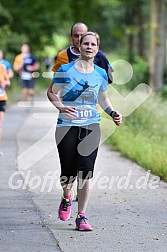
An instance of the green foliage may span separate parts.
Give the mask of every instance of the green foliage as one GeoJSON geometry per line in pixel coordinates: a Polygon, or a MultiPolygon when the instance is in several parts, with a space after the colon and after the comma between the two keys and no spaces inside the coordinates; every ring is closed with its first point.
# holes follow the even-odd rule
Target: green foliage
{"type": "Polygon", "coordinates": [[[1,17],[0,21],[1,19],[0,23],[1,25],[7,23],[9,20],[9,23],[12,19],[12,17],[10,13],[7,8],[5,8],[3,4],[0,2],[0,17],[1,17]]]}
{"type": "Polygon", "coordinates": [[[162,89],[161,93],[163,98],[166,99],[167,97],[167,84],[165,84],[162,89]]]}
{"type": "MultiPolygon", "coordinates": [[[[65,36],[69,35],[70,28],[73,23],[79,21],[84,22],[88,25],[90,30],[96,30],[104,39],[102,40],[101,49],[106,50],[110,50],[116,48],[123,48],[123,45],[126,41],[126,22],[126,9],[129,8],[129,4],[134,6],[138,2],[129,0],[123,2],[119,0],[110,1],[106,0],[91,1],[89,0],[80,0],[76,1],[72,0],[66,0],[62,1],[56,0],[51,0],[47,1],[43,0],[39,1],[35,0],[32,5],[28,0],[21,0],[16,6],[16,0],[1,0],[0,16],[1,30],[3,26],[8,25],[9,30],[17,36],[17,44],[15,44],[15,51],[19,51],[22,41],[30,43],[31,48],[34,50],[42,50],[47,45],[54,45],[53,35],[54,33],[65,36]]],[[[10,40],[5,49],[9,50],[13,53],[13,48],[10,40]]],[[[141,4],[146,6],[149,4],[142,1],[141,4]]],[[[1,40],[7,41],[2,36],[1,40]]],[[[148,16],[147,12],[146,18],[148,16]]]]}
{"type": "Polygon", "coordinates": [[[70,17],[70,12],[68,2],[67,0],[62,1],[64,2],[56,1],[49,1],[41,0],[40,2],[35,0],[31,5],[29,1],[25,0],[20,1],[16,7],[16,2],[13,0],[7,0],[9,1],[2,0],[2,5],[5,10],[7,10],[10,16],[10,19],[2,16],[0,11],[1,22],[2,36],[0,37],[2,42],[1,42],[0,46],[14,54],[20,51],[21,44],[26,42],[29,43],[33,51],[39,50],[38,51],[43,50],[44,45],[53,45],[53,41],[52,34],[55,32],[59,33],[64,30],[70,17]],[[15,36],[14,44],[13,44],[11,39],[6,40],[2,35],[6,36],[6,33],[4,27],[7,26],[10,33],[15,36]],[[64,20],[64,15],[68,19],[64,20]]]}
{"type": "Polygon", "coordinates": [[[163,87],[161,91],[162,97],[166,99],[167,97],[167,65],[164,72],[164,83],[163,87]]]}
{"type": "Polygon", "coordinates": [[[149,82],[149,66],[148,61],[138,56],[136,56],[135,59],[135,63],[132,64],[133,70],[133,75],[132,80],[128,83],[127,87],[130,89],[134,89],[137,85],[141,83],[145,83],[148,84],[149,82]]]}
{"type": "Polygon", "coordinates": [[[142,166],[146,169],[151,170],[155,174],[159,176],[164,180],[167,181],[167,160],[166,156],[167,150],[167,131],[166,127],[167,123],[167,103],[162,101],[158,96],[152,95],[148,100],[144,102],[142,106],[135,110],[129,117],[124,119],[123,125],[117,129],[113,135],[106,141],[113,146],[111,148],[121,151],[122,155],[128,157],[136,162],[142,166]]]}

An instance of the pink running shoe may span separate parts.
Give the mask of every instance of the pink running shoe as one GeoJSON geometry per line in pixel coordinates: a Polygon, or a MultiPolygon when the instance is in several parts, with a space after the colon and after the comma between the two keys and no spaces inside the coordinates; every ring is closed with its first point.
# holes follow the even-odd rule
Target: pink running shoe
{"type": "Polygon", "coordinates": [[[59,207],[59,216],[60,220],[65,221],[69,219],[71,214],[71,208],[72,200],[72,196],[71,194],[71,199],[64,198],[62,195],[62,198],[61,203],[59,207]]]}
{"type": "Polygon", "coordinates": [[[76,229],[80,231],[92,231],[93,230],[91,226],[87,221],[87,218],[85,216],[79,215],[78,215],[75,222],[76,222],[76,229]]]}

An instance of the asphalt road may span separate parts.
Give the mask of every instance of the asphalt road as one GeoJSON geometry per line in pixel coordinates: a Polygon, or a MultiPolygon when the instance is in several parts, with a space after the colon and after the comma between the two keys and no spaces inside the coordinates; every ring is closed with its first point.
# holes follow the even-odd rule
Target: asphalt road
{"type": "MultiPolygon", "coordinates": [[[[57,214],[61,196],[61,190],[59,182],[60,165],[54,139],[54,134],[56,119],[56,110],[49,104],[45,95],[42,95],[34,104],[34,108],[27,108],[21,103],[15,105],[9,108],[5,114],[4,127],[4,133],[2,145],[4,156],[0,157],[0,247],[0,251],[17,252],[46,252],[55,251],[74,252],[78,251],[83,252],[103,251],[106,252],[144,252],[166,252],[167,236],[167,199],[166,195],[167,185],[156,177],[145,170],[136,164],[123,157],[117,152],[113,151],[106,145],[102,144],[100,147],[96,164],[93,189],[92,194],[87,211],[87,216],[94,229],[92,232],[80,232],[75,230],[75,220],[78,202],[74,201],[72,207],[72,214],[69,221],[63,222],[58,219],[57,214]]],[[[76,191],[76,184],[73,190],[76,191]]]]}

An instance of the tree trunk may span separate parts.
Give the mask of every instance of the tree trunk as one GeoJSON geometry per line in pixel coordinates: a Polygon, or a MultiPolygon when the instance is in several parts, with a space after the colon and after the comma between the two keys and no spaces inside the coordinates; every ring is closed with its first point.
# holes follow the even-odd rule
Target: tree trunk
{"type": "Polygon", "coordinates": [[[143,1],[137,1],[136,6],[137,11],[136,13],[136,17],[137,21],[136,19],[138,30],[139,28],[138,35],[138,41],[137,46],[138,52],[140,56],[146,59],[146,52],[145,35],[144,23],[145,19],[144,21],[143,6],[143,1]]]}
{"type": "Polygon", "coordinates": [[[163,86],[163,78],[165,65],[165,61],[166,41],[166,7],[165,0],[152,0],[151,3],[151,33],[150,54],[150,77],[149,84],[153,90],[154,91],[156,92],[161,90],[163,86]]]}
{"type": "Polygon", "coordinates": [[[127,26],[129,31],[127,37],[128,56],[128,60],[130,63],[134,62],[135,50],[135,37],[133,29],[134,31],[135,22],[134,24],[135,16],[134,6],[132,5],[130,9],[129,6],[126,6],[125,18],[125,22],[127,26]]]}

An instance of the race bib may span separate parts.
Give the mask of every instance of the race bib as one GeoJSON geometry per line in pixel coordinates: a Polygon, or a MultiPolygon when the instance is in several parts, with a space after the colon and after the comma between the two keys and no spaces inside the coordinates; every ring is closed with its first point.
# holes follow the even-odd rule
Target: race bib
{"type": "Polygon", "coordinates": [[[72,122],[77,123],[81,123],[85,122],[90,119],[94,118],[96,115],[96,110],[92,108],[89,106],[83,106],[81,107],[76,107],[77,116],[76,118],[72,120],[72,122]]]}
{"type": "Polygon", "coordinates": [[[0,86],[0,97],[4,96],[4,91],[0,86]]]}
{"type": "Polygon", "coordinates": [[[24,80],[31,80],[32,78],[31,73],[27,72],[23,72],[21,76],[21,79],[24,80]]]}

